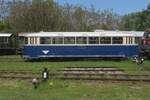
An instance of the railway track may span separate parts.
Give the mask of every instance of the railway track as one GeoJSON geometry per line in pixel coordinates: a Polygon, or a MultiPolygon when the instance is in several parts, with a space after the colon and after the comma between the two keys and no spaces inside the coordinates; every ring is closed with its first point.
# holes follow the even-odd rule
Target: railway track
{"type": "Polygon", "coordinates": [[[91,67],[68,67],[66,68],[62,69],[64,70],[59,70],[59,72],[54,73],[50,73],[50,77],[56,79],[54,78],[69,80],[94,80],[111,81],[139,81],[150,82],[150,76],[148,75],[131,75],[125,74],[124,70],[116,68],[110,67],[93,67],[95,68],[91,67]]]}
{"type": "MultiPolygon", "coordinates": [[[[129,75],[124,72],[124,70],[116,68],[108,67],[100,67],[102,68],[97,67],[93,68],[93,67],[75,67],[68,67],[61,70],[51,71],[49,71],[49,78],[51,79],[55,79],[72,80],[93,80],[110,81],[137,81],[150,82],[150,75],[129,75]]],[[[41,72],[39,71],[34,72],[32,71],[24,71],[20,70],[16,71],[12,71],[0,70],[0,79],[19,79],[24,80],[31,79],[35,78],[35,77],[40,79],[41,77],[41,72]]]]}
{"type": "Polygon", "coordinates": [[[0,79],[14,79],[27,80],[32,79],[36,77],[36,78],[40,78],[40,73],[38,72],[28,71],[18,70],[16,71],[12,71],[0,70],[0,79]]]}

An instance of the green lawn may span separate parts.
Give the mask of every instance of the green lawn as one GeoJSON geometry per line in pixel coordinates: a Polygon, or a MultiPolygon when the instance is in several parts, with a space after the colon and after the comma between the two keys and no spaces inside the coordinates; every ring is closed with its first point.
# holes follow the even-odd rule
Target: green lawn
{"type": "Polygon", "coordinates": [[[90,66],[95,67],[117,67],[121,69],[123,69],[128,73],[146,74],[150,74],[149,73],[148,71],[144,71],[143,72],[144,68],[149,67],[150,69],[150,61],[145,61],[144,64],[140,65],[138,65],[135,63],[134,63],[130,60],[114,61],[95,60],[81,60],[73,61],[75,60],[69,61],[64,61],[60,60],[54,61],[48,61],[32,62],[26,62],[19,56],[0,56],[0,70],[32,70],[34,71],[41,70],[45,67],[46,67],[50,70],[61,69],[59,68],[70,67],[92,67],[90,66]]]}
{"type": "Polygon", "coordinates": [[[2,81],[0,81],[0,100],[149,100],[150,94],[150,85],[149,85],[145,83],[135,83],[137,84],[131,83],[118,83],[104,82],[96,81],[98,82],[79,81],[72,81],[52,80],[45,83],[41,83],[37,89],[34,89],[29,81],[20,81],[16,80],[14,81],[8,80],[2,81]]]}
{"type": "MultiPolygon", "coordinates": [[[[49,81],[45,83],[41,83],[37,89],[35,91],[31,83],[31,79],[30,81],[12,80],[0,80],[0,100],[149,100],[150,96],[150,87],[149,83],[132,83],[122,82],[118,83],[96,81],[73,81],[53,80],[49,80],[49,81]]],[[[90,60],[68,61],[52,61],[30,62],[26,62],[18,56],[0,56],[0,70],[31,70],[35,71],[39,70],[43,70],[44,67],[46,67],[50,70],[60,69],[61,68],[74,66],[81,67],[92,67],[90,66],[97,67],[117,67],[126,71],[126,73],[137,74],[150,74],[148,71],[143,71],[144,68],[149,67],[150,69],[150,61],[146,61],[143,65],[138,65],[129,60],[117,61],[112,61],[94,60],[90,60]]]]}

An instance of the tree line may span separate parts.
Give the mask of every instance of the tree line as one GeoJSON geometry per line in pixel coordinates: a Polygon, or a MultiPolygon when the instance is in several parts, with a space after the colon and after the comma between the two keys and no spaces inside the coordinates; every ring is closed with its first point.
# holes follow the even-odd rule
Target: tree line
{"type": "Polygon", "coordinates": [[[56,2],[53,0],[4,0],[0,0],[0,31],[3,32],[12,32],[16,33],[21,32],[29,32],[50,31],[94,31],[95,29],[114,30],[143,30],[150,27],[150,22],[149,24],[150,18],[150,4],[147,8],[147,9],[140,12],[128,14],[128,15],[121,16],[117,14],[111,10],[96,10],[92,5],[90,8],[86,8],[78,5],[69,5],[71,4],[60,5],[56,2]]]}
{"type": "Polygon", "coordinates": [[[125,30],[132,30],[143,31],[149,28],[150,28],[150,4],[148,4],[147,8],[144,10],[143,11],[134,13],[128,14],[122,17],[122,19],[121,24],[122,22],[120,29],[125,30]]]}

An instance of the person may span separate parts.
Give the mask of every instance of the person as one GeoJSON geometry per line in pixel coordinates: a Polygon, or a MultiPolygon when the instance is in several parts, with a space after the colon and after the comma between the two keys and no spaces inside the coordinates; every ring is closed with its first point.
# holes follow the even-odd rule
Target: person
{"type": "Polygon", "coordinates": [[[45,67],[42,73],[42,78],[44,81],[48,80],[49,76],[48,78],[49,75],[47,67],[46,69],[45,67]]]}
{"type": "Polygon", "coordinates": [[[139,56],[135,56],[132,61],[138,64],[139,66],[139,64],[143,64],[144,60],[145,59],[139,56]]]}
{"type": "Polygon", "coordinates": [[[36,89],[38,84],[38,81],[35,77],[32,81],[32,83],[35,89],[36,89]]]}

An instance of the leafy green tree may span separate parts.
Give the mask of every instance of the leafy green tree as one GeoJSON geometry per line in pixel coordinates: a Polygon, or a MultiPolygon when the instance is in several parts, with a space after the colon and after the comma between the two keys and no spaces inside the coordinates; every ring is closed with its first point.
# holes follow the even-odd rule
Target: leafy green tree
{"type": "Polygon", "coordinates": [[[120,29],[125,30],[132,30],[143,31],[148,28],[150,28],[150,3],[147,7],[147,9],[140,12],[133,13],[123,16],[121,23],[121,25],[120,29]]]}

